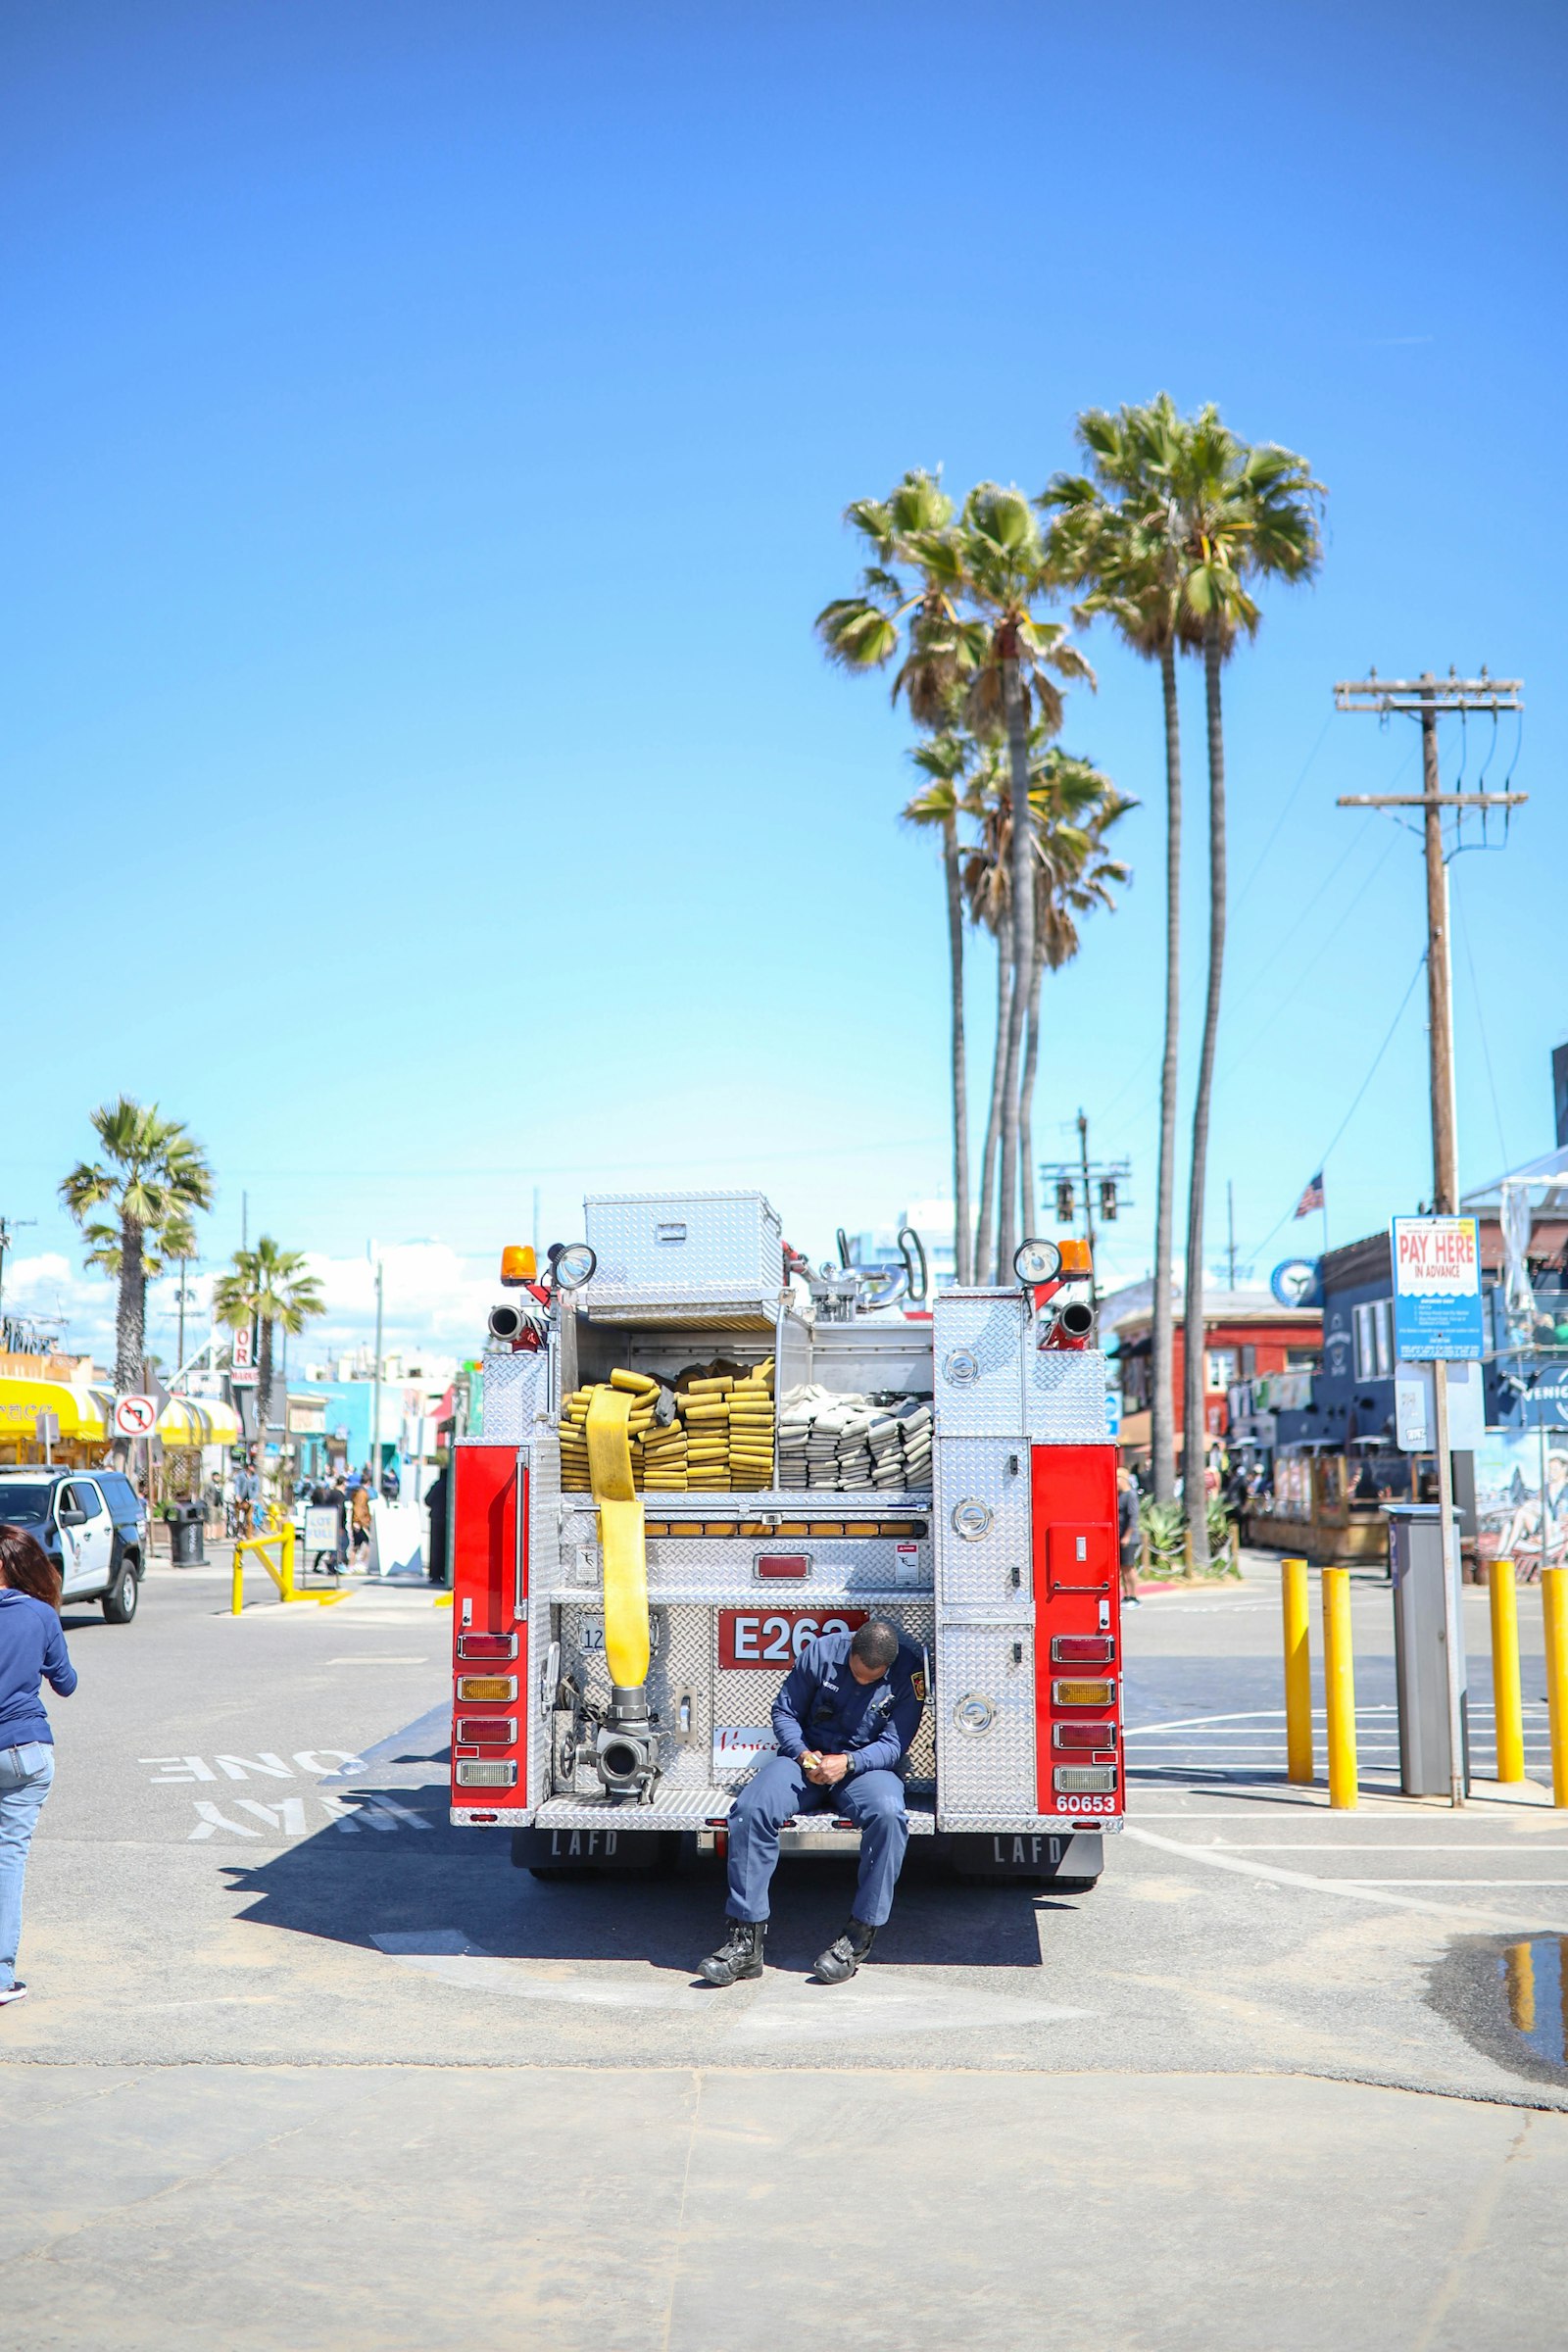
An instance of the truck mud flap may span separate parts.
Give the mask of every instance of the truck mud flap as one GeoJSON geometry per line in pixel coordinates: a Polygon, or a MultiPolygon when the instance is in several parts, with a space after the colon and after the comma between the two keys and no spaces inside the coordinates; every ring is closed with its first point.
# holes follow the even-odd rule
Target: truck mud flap
{"type": "Polygon", "coordinates": [[[987,1878],[1054,1879],[1091,1882],[1102,1875],[1104,1839],[1099,1834],[1000,1832],[939,1833],[933,1843],[938,1853],[962,1875],[987,1878]]]}
{"type": "Polygon", "coordinates": [[[658,1831],[632,1831],[617,1829],[523,1828],[512,1832],[512,1863],[518,1868],[573,1870],[611,1869],[617,1872],[657,1868],[668,1853],[663,1834],[658,1831]]]}

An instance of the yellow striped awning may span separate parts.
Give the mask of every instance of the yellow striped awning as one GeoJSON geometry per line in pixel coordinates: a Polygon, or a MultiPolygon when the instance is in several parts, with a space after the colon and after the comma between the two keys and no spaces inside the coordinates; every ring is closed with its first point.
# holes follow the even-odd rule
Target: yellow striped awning
{"type": "Polygon", "coordinates": [[[0,1438],[34,1440],[37,1414],[48,1410],[57,1414],[61,1442],[105,1444],[108,1433],[105,1415],[97,1398],[89,1391],[74,1389],[66,1383],[0,1375],[0,1438]]]}
{"type": "Polygon", "coordinates": [[[218,1445],[231,1446],[240,1442],[241,1432],[238,1420],[230,1407],[217,1399],[170,1397],[155,1422],[155,1434],[166,1447],[186,1447],[218,1445]]]}

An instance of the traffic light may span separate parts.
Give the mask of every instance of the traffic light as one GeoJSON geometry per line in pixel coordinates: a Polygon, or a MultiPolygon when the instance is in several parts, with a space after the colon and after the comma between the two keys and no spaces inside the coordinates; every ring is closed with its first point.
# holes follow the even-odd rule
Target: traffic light
{"type": "Polygon", "coordinates": [[[1115,1178],[1105,1177],[1100,1180],[1099,1193],[1101,1217],[1103,1222],[1115,1221],[1117,1213],[1117,1195],[1115,1178]]]}
{"type": "Polygon", "coordinates": [[[1058,1223],[1071,1224],[1074,1216],[1074,1187],[1070,1178],[1061,1178],[1055,1182],[1055,1215],[1058,1223]]]}

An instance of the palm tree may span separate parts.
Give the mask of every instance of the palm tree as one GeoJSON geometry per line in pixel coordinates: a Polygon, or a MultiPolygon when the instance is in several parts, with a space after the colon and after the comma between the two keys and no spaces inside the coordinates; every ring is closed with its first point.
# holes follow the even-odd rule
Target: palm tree
{"type": "Polygon", "coordinates": [[[1007,1011],[998,1175],[997,1261],[1000,1272],[1011,1267],[1018,1198],[1019,1117],[1027,1002],[1035,958],[1035,810],[1029,788],[1031,724],[1036,719],[1053,735],[1060,728],[1064,709],[1056,678],[1081,679],[1094,686],[1093,672],[1061,624],[1045,619],[1037,609],[1052,587],[1044,538],[1029,501],[1018,489],[984,481],[968,494],[958,527],[961,569],[956,586],[967,619],[960,631],[965,667],[973,671],[964,689],[965,718],[972,732],[987,740],[1001,733],[1006,742],[1013,807],[1023,814],[1011,838],[1011,956],[1013,975],[1007,1011]]]}
{"type": "Polygon", "coordinates": [[[1051,548],[1063,576],[1092,584],[1084,608],[1109,612],[1135,649],[1160,659],[1165,697],[1169,800],[1166,1066],[1162,1081],[1160,1201],[1156,1230],[1153,1456],[1156,1487],[1169,1476],[1170,1433],[1161,1427],[1161,1387],[1169,1396],[1168,1314],[1174,1162],[1176,957],[1180,825],[1180,774],[1175,687],[1175,651],[1201,649],[1204,663],[1209,780],[1210,919],[1205,1013],[1195,1101],[1185,1279],[1184,1482],[1195,1562],[1205,1565],[1202,1254],[1208,1128],[1226,928],[1226,832],[1221,669],[1241,635],[1254,636],[1261,616],[1246,583],[1254,576],[1308,578],[1322,558],[1315,509],[1321,490],[1302,459],[1272,444],[1250,448],[1228,431],[1211,404],[1185,420],[1164,393],[1147,407],[1089,413],[1079,420],[1079,438],[1090,453],[1099,482],[1058,476],[1042,502],[1058,511],[1051,548]]]}
{"type": "Polygon", "coordinates": [[[155,1251],[160,1237],[189,1235],[190,1215],[211,1205],[214,1179],[204,1153],[182,1123],[163,1118],[156,1103],[145,1106],[122,1095],[116,1102],[94,1109],[90,1119],[104,1152],[99,1160],[79,1162],[59,1185],[60,1196],[69,1212],[94,1244],[88,1262],[107,1264],[102,1252],[111,1243],[119,1255],[110,1270],[118,1277],[116,1385],[122,1395],[138,1389],[144,1372],[146,1257],[150,1238],[155,1251]],[[108,1205],[113,1211],[113,1224],[89,1224],[89,1211],[108,1205]]]}
{"type": "Polygon", "coordinates": [[[1054,514],[1049,540],[1049,557],[1061,579],[1089,590],[1075,610],[1083,617],[1105,613],[1134,652],[1160,664],[1166,777],[1166,952],[1152,1314],[1151,1446],[1154,1498],[1168,1504],[1175,1492],[1172,1273],[1179,1061],[1182,778],[1176,658],[1178,648],[1196,649],[1201,636],[1182,595],[1179,564],[1168,532],[1162,529],[1162,490],[1184,428],[1168,394],[1145,406],[1084,412],[1075,434],[1090,457],[1094,476],[1055,475],[1039,503],[1054,514]]]}
{"type": "Polygon", "coordinates": [[[940,827],[949,924],[956,1237],[956,1280],[961,1288],[973,1282],[973,1233],[970,1210],[967,1113],[966,1046],[963,1000],[963,910],[957,820],[963,805],[963,782],[974,753],[970,740],[950,727],[917,746],[908,756],[929,781],[902,810],[905,821],[920,827],[940,827]]]}
{"type": "Polygon", "coordinates": [[[214,1283],[213,1307],[216,1319],[234,1330],[260,1323],[257,1395],[258,1473],[265,1463],[265,1434],[270,1419],[274,1327],[298,1335],[306,1320],[325,1310],[318,1280],[307,1271],[302,1252],[283,1250],[270,1237],[262,1235],[254,1248],[235,1250],[231,1269],[214,1283]]]}
{"type": "MultiPolygon", "coordinates": [[[[1045,969],[1057,969],[1078,952],[1077,918],[1097,906],[1112,906],[1111,886],[1128,878],[1126,866],[1103,853],[1103,835],[1132,806],[1099,769],[1049,743],[1050,727],[1042,722],[1030,731],[1030,798],[1034,847],[1034,956],[1026,994],[1028,1034],[1018,1103],[1021,1230],[1032,1231],[1035,1224],[1032,1106],[1039,1049],[1041,982],[1045,969]]],[[[1002,1011],[999,1017],[985,1169],[995,1167],[1002,1126],[1007,1022],[1015,985],[1009,915],[1013,874],[1010,753],[995,742],[984,748],[967,800],[982,823],[980,840],[965,861],[964,881],[973,918],[998,936],[1002,1011]]],[[[989,1229],[983,1230],[978,1279],[1002,1279],[1008,1263],[999,1250],[994,1261],[989,1252],[989,1229]]],[[[982,1223],[994,1198],[987,1184],[982,1223]]]]}

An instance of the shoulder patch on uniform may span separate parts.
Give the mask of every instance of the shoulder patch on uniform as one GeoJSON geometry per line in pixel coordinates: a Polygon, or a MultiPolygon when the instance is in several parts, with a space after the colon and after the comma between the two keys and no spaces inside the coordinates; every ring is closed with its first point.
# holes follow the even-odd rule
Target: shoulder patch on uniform
{"type": "Polygon", "coordinates": [[[917,1669],[911,1675],[910,1679],[912,1690],[918,1701],[923,1703],[927,1696],[927,1688],[926,1677],[923,1670],[917,1669]]]}

